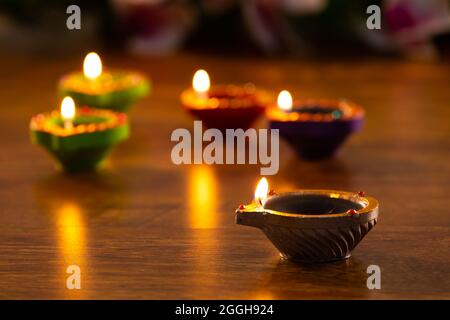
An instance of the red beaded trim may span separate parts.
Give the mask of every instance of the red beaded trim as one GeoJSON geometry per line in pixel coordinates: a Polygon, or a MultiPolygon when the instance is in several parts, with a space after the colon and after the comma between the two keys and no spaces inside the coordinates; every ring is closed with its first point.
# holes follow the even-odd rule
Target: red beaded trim
{"type": "Polygon", "coordinates": [[[264,108],[272,101],[271,97],[264,91],[258,90],[250,84],[239,86],[235,85],[217,86],[212,88],[209,92],[209,97],[205,98],[201,98],[193,89],[188,89],[182,92],[180,99],[182,104],[187,108],[194,109],[198,109],[239,108],[259,107],[264,108]]]}

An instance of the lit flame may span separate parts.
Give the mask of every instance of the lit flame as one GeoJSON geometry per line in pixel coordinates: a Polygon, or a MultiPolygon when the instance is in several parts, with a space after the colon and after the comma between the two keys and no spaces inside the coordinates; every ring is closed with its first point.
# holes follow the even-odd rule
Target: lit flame
{"type": "Polygon", "coordinates": [[[255,201],[263,206],[264,206],[269,190],[269,185],[267,179],[263,177],[259,182],[256,189],[255,194],[255,201]]]}
{"type": "Polygon", "coordinates": [[[204,70],[198,70],[194,75],[192,84],[194,89],[197,93],[207,93],[210,88],[210,79],[208,73],[204,70]]]}
{"type": "Polygon", "coordinates": [[[61,107],[61,116],[64,121],[72,121],[74,118],[76,113],[75,104],[74,100],[71,97],[67,96],[62,100],[61,107]]]}
{"type": "Polygon", "coordinates": [[[84,60],[83,69],[85,77],[89,78],[89,79],[93,80],[100,76],[102,73],[102,63],[100,58],[98,54],[94,52],[90,52],[92,53],[87,54],[84,60]]]}
{"type": "Polygon", "coordinates": [[[292,109],[293,102],[291,94],[286,90],[284,90],[279,93],[277,100],[278,107],[283,110],[288,111],[292,109]]]}

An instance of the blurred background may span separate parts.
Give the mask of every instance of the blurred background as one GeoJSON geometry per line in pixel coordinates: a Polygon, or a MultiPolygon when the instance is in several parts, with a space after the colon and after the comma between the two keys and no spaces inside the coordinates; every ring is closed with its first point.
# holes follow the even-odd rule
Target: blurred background
{"type": "Polygon", "coordinates": [[[0,5],[0,51],[50,55],[78,54],[87,50],[116,50],[144,56],[162,56],[184,51],[211,53],[219,55],[280,56],[296,56],[316,58],[367,56],[396,56],[401,58],[425,60],[447,59],[450,51],[450,0],[366,0],[352,1],[330,0],[113,0],[83,1],[49,0],[45,1],[29,0],[1,0],[0,5]],[[369,16],[366,12],[368,5],[379,5],[382,10],[382,30],[367,30],[366,21],[369,16]],[[81,30],[69,30],[65,27],[68,15],[65,8],[75,3],[81,7],[81,30]]]}
{"type": "MultiPolygon", "coordinates": [[[[0,147],[0,298],[91,298],[234,299],[238,298],[343,299],[439,298],[449,296],[450,213],[448,209],[450,158],[450,0],[83,0],[0,0],[0,147]],[[269,179],[275,190],[312,189],[363,190],[379,199],[383,211],[379,226],[362,242],[353,258],[345,262],[312,268],[280,263],[277,252],[258,230],[238,227],[233,216],[237,205],[251,201],[259,175],[259,165],[176,166],[171,162],[171,134],[175,128],[192,128],[192,119],[180,105],[180,92],[190,86],[194,72],[200,67],[209,71],[213,83],[251,83],[275,93],[288,88],[294,97],[346,98],[363,106],[367,110],[364,129],[349,140],[338,157],[321,162],[303,162],[283,140],[280,146],[280,172],[269,179]],[[73,177],[55,171],[51,158],[30,142],[29,125],[31,116],[59,108],[62,100],[55,87],[64,73],[81,69],[83,57],[90,51],[99,52],[107,67],[139,71],[152,78],[152,92],[130,112],[132,137],[114,150],[107,170],[73,177]],[[79,264],[83,271],[83,290],[65,290],[67,264],[79,264]],[[383,290],[366,290],[367,269],[372,263],[383,267],[383,290]],[[81,9],[81,30],[67,30],[67,6],[77,4],[81,9]],[[369,30],[366,25],[368,5],[381,7],[381,30],[369,30]]],[[[267,127],[267,121],[261,116],[255,127],[267,127]]]]}

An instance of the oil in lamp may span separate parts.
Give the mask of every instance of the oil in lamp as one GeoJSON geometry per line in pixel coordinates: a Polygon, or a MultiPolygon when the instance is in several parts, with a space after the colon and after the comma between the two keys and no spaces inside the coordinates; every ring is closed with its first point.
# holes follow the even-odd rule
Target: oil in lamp
{"type": "Polygon", "coordinates": [[[123,112],[128,111],[131,106],[139,99],[148,94],[150,90],[150,83],[142,73],[120,70],[103,71],[101,59],[97,53],[92,52],[85,56],[83,67],[83,72],[73,72],[63,76],[59,82],[59,89],[61,96],[71,96],[78,105],[88,106],[93,108],[106,109],[123,112]]]}
{"type": "Polygon", "coordinates": [[[129,134],[129,127],[127,115],[123,113],[119,113],[108,110],[84,107],[76,109],[74,100],[70,97],[65,97],[62,102],[60,111],[56,110],[48,113],[39,114],[33,117],[30,123],[31,139],[34,144],[40,145],[46,149],[58,162],[66,172],[71,172],[90,171],[99,168],[107,156],[116,144],[128,138],[129,134]]]}
{"type": "Polygon", "coordinates": [[[183,91],[180,98],[182,106],[193,116],[203,121],[208,128],[215,128],[224,131],[227,129],[236,129],[240,128],[245,129],[249,128],[252,124],[264,111],[270,100],[269,95],[264,91],[256,89],[254,85],[250,84],[242,85],[219,85],[211,87],[208,73],[204,70],[199,70],[194,74],[192,88],[183,91]]]}
{"type": "Polygon", "coordinates": [[[291,94],[288,91],[284,90],[279,93],[276,105],[269,107],[266,114],[272,129],[279,129],[280,136],[286,140],[296,151],[302,158],[313,160],[317,160],[333,156],[348,136],[362,127],[364,116],[364,110],[359,106],[350,102],[342,100],[322,99],[304,99],[293,102],[291,94]]]}
{"type": "Polygon", "coordinates": [[[269,190],[268,181],[263,177],[257,186],[254,202],[248,205],[241,205],[236,211],[236,223],[261,229],[278,250],[283,258],[305,263],[328,262],[349,258],[351,252],[369,231],[376,225],[378,216],[378,201],[362,192],[357,193],[331,190],[302,190],[277,194],[269,190]]]}

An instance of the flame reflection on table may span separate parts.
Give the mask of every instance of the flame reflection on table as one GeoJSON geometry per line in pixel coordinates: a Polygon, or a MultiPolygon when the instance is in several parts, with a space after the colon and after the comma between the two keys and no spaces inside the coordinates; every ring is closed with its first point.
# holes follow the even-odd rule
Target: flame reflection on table
{"type": "Polygon", "coordinates": [[[189,203],[189,227],[197,229],[209,229],[217,227],[218,222],[217,215],[217,192],[216,179],[212,167],[205,165],[195,165],[190,168],[189,173],[188,193],[189,203]]]}

